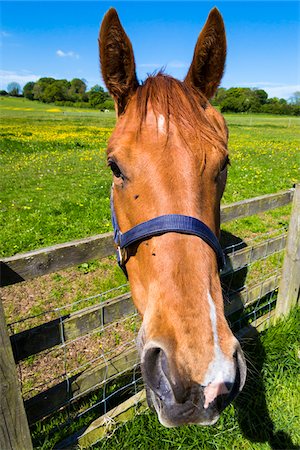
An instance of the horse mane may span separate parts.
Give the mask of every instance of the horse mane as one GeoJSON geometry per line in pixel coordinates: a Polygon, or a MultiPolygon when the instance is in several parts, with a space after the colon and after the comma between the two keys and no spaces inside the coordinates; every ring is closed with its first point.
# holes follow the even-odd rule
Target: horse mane
{"type": "Polygon", "coordinates": [[[199,137],[212,143],[220,142],[224,145],[226,143],[217,131],[220,126],[217,119],[212,120],[212,115],[207,116],[206,111],[210,104],[203,94],[188,84],[180,81],[160,71],[155,75],[150,76],[137,88],[136,95],[136,106],[139,119],[139,131],[147,118],[149,103],[156,117],[160,114],[164,115],[167,132],[167,136],[170,126],[170,122],[174,122],[182,138],[187,142],[191,142],[191,138],[199,137]]]}

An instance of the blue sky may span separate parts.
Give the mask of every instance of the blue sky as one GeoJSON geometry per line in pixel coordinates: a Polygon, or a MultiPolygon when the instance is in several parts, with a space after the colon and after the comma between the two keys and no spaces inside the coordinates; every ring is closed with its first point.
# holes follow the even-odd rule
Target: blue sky
{"type": "Polygon", "coordinates": [[[18,81],[22,86],[28,81],[34,81],[43,76],[71,79],[77,77],[86,79],[90,88],[95,84],[102,84],[99,68],[97,40],[99,25],[104,14],[112,5],[117,9],[122,23],[133,44],[136,60],[138,77],[143,80],[147,74],[162,67],[166,67],[166,72],[180,79],[184,78],[190,63],[197,37],[211,8],[216,5],[222,14],[225,22],[228,44],[228,54],[225,74],[222,83],[223,87],[240,86],[258,87],[265,89],[270,96],[289,98],[293,92],[300,90],[300,32],[299,28],[300,6],[299,1],[192,1],[153,1],[65,1],[40,1],[26,2],[21,0],[1,2],[0,44],[1,60],[0,80],[1,89],[6,87],[10,81],[18,81]]]}

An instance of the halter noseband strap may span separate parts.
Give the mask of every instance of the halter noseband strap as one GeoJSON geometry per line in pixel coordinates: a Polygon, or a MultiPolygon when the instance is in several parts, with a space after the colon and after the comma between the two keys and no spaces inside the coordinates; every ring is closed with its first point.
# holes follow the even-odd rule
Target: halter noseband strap
{"type": "Polygon", "coordinates": [[[207,243],[214,251],[216,255],[219,269],[220,270],[224,267],[225,261],[223,252],[219,242],[215,235],[208,226],[198,219],[190,216],[175,214],[162,215],[145,222],[141,223],[124,233],[120,232],[114,209],[113,200],[113,196],[111,196],[111,204],[112,220],[114,231],[114,240],[117,245],[117,255],[118,263],[127,277],[126,264],[126,250],[130,245],[143,240],[170,232],[175,232],[183,234],[193,235],[197,236],[207,243]]]}

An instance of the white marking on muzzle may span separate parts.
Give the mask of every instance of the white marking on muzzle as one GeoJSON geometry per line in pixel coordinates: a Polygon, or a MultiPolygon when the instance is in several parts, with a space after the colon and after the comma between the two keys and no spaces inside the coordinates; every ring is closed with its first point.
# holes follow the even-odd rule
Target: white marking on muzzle
{"type": "Polygon", "coordinates": [[[207,370],[204,381],[205,389],[204,388],[205,400],[204,408],[207,408],[210,402],[211,402],[219,395],[228,393],[228,389],[226,387],[225,382],[233,383],[235,378],[235,365],[225,356],[220,347],[219,342],[219,338],[217,330],[217,317],[215,304],[209,292],[208,293],[208,301],[210,309],[210,316],[214,341],[214,358],[210,363],[207,370]]]}

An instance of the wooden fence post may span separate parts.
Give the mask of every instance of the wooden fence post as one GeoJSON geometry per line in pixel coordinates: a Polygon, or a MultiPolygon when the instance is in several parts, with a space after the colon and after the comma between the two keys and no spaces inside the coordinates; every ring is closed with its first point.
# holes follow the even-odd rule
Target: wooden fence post
{"type": "Polygon", "coordinates": [[[275,317],[276,319],[283,315],[287,315],[293,306],[299,302],[300,292],[300,184],[297,184],[295,188],[290,222],[283,266],[276,307],[275,317]]]}
{"type": "Polygon", "coordinates": [[[15,363],[6,324],[2,303],[0,298],[0,446],[1,450],[32,450],[32,444],[26,415],[17,376],[15,363]]]}

